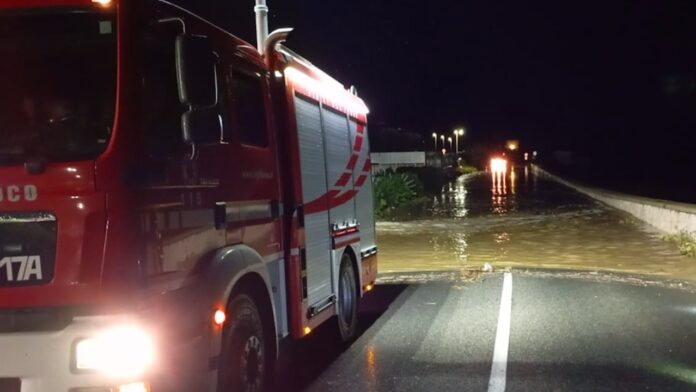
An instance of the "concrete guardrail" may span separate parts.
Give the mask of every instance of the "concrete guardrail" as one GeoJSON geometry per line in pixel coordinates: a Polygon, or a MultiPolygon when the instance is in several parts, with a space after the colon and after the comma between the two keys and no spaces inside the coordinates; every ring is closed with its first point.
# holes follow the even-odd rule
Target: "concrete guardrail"
{"type": "Polygon", "coordinates": [[[686,232],[696,239],[696,205],[629,195],[575,184],[548,172],[534,164],[533,169],[536,173],[551,179],[610,206],[626,212],[662,231],[669,234],[674,234],[686,232]]]}

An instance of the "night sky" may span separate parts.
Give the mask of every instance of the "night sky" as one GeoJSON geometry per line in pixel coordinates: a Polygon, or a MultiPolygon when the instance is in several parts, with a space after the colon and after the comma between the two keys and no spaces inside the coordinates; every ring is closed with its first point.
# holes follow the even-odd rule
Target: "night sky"
{"type": "MultiPolygon", "coordinates": [[[[481,143],[498,143],[507,138],[519,138],[524,146],[545,150],[574,150],[596,158],[617,155],[631,159],[649,154],[662,164],[672,165],[690,157],[696,129],[696,1],[690,0],[481,1],[343,0],[269,0],[272,28],[291,26],[297,28],[287,44],[345,84],[354,84],[371,109],[371,125],[399,127],[426,135],[466,125],[470,140],[481,143]]],[[[222,1],[178,0],[240,36],[253,42],[253,1],[222,1]]]]}

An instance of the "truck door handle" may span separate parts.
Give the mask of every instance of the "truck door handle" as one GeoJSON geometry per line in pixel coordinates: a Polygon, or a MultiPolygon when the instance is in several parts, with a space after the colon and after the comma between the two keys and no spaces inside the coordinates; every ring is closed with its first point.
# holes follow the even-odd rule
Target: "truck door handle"
{"type": "Polygon", "coordinates": [[[227,221],[226,202],[215,202],[214,212],[215,228],[218,230],[226,229],[227,225],[227,221]]]}

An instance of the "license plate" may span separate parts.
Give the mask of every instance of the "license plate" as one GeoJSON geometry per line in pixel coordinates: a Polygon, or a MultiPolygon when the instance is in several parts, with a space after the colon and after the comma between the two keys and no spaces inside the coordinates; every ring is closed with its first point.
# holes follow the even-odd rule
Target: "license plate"
{"type": "Polygon", "coordinates": [[[57,234],[57,219],[49,213],[36,212],[8,213],[0,213],[0,287],[11,287],[47,284],[53,280],[57,234]]]}
{"type": "Polygon", "coordinates": [[[0,286],[31,284],[38,284],[46,282],[47,278],[42,261],[41,255],[21,256],[4,256],[0,255],[0,286]]]}

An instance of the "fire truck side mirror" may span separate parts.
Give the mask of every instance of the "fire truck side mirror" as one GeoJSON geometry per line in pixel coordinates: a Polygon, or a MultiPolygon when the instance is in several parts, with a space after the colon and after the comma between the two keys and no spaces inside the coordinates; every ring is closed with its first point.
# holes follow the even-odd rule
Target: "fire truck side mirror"
{"type": "Polygon", "coordinates": [[[218,97],[216,71],[216,59],[211,42],[207,37],[181,34],[176,38],[176,61],[179,96],[181,103],[188,106],[192,109],[210,108],[217,105],[218,97]]]}
{"type": "Polygon", "coordinates": [[[222,142],[222,120],[220,114],[214,109],[196,109],[188,111],[182,115],[182,138],[185,143],[191,145],[217,144],[222,142]]]}
{"type": "Polygon", "coordinates": [[[217,109],[218,98],[216,68],[216,59],[211,42],[207,37],[202,36],[181,34],[176,38],[176,60],[178,85],[180,102],[190,109],[182,115],[182,139],[187,144],[194,145],[220,143],[222,138],[222,121],[217,109]]]}

